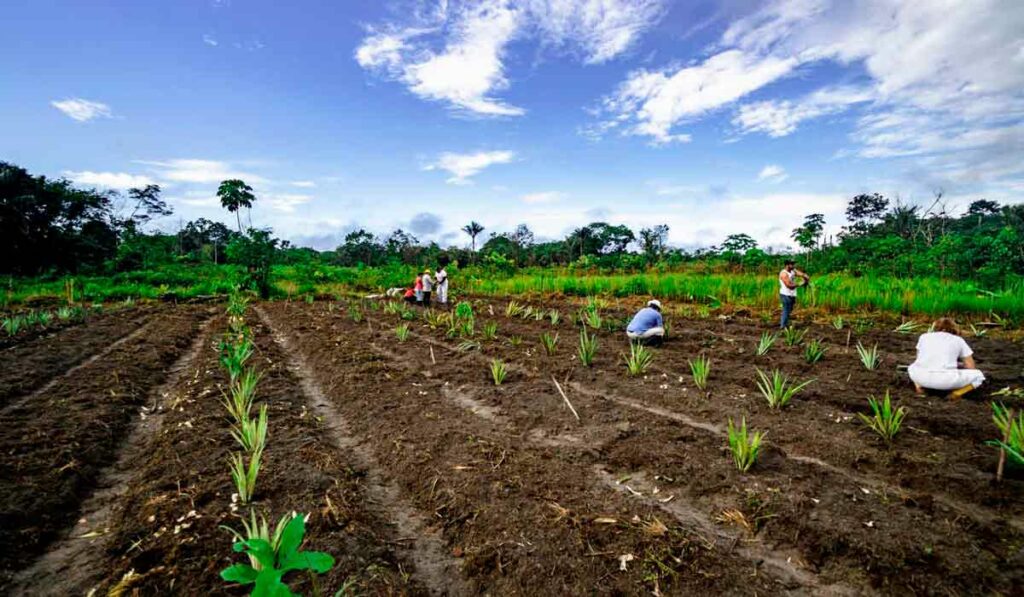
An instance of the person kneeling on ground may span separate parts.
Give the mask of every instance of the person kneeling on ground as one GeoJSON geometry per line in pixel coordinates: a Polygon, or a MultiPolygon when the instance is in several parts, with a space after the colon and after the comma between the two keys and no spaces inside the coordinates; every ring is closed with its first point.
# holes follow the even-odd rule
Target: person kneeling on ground
{"type": "Polygon", "coordinates": [[[631,341],[637,341],[647,344],[658,344],[663,340],[665,333],[663,319],[661,312],[661,303],[657,300],[650,300],[646,307],[637,312],[627,327],[626,334],[631,341]]]}
{"type": "Polygon", "coordinates": [[[951,318],[940,318],[933,323],[933,331],[921,335],[917,344],[917,359],[908,368],[909,376],[914,383],[918,394],[922,395],[926,389],[942,391],[950,391],[949,398],[955,400],[980,386],[985,378],[981,371],[976,368],[972,350],[961,336],[956,324],[951,318]]]}

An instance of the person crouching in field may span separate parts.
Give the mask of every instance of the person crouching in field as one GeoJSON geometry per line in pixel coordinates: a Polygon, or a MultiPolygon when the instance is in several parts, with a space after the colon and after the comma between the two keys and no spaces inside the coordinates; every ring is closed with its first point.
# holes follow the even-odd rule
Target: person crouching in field
{"type": "Polygon", "coordinates": [[[626,333],[629,340],[651,345],[661,343],[665,334],[663,318],[661,312],[662,304],[657,300],[650,300],[647,305],[636,313],[627,327],[626,333]]]}
{"type": "Polygon", "coordinates": [[[940,318],[933,323],[933,331],[920,335],[917,345],[917,357],[914,363],[909,366],[908,373],[919,395],[923,395],[926,389],[942,391],[950,391],[949,398],[956,401],[967,393],[979,387],[984,381],[984,375],[976,367],[973,357],[973,351],[962,337],[955,321],[949,318],[940,318]]]}
{"type": "Polygon", "coordinates": [[[795,268],[795,262],[792,260],[787,260],[779,274],[780,290],[780,299],[782,310],[780,328],[784,329],[788,327],[791,314],[796,304],[797,290],[798,286],[796,282],[798,278],[803,278],[805,287],[810,283],[810,277],[803,272],[795,268]]]}

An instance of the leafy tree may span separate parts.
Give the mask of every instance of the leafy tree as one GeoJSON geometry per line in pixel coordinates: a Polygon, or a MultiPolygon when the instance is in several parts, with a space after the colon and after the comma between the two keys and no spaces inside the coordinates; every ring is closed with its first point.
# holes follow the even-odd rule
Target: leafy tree
{"type": "Polygon", "coordinates": [[[729,235],[722,243],[721,246],[724,251],[730,252],[738,254],[742,254],[757,247],[757,241],[745,233],[729,235]]]}
{"type": "MultiPolygon", "coordinates": [[[[385,249],[372,234],[363,229],[360,229],[349,233],[345,236],[344,243],[336,249],[336,259],[340,265],[353,265],[362,264],[373,267],[375,261],[375,257],[383,254],[385,249]]],[[[379,264],[383,259],[377,259],[379,264]]]]}
{"type": "Polygon", "coordinates": [[[801,247],[808,251],[812,250],[817,246],[824,229],[825,218],[823,214],[817,213],[806,215],[803,225],[793,230],[791,237],[801,247]]]}
{"type": "Polygon", "coordinates": [[[485,230],[483,226],[475,221],[472,221],[461,229],[461,230],[471,237],[472,251],[475,252],[476,248],[475,243],[477,236],[485,230]]]}
{"type": "Polygon", "coordinates": [[[173,209],[160,197],[161,189],[159,185],[151,184],[141,188],[131,188],[128,192],[129,200],[132,206],[132,210],[126,221],[126,225],[130,226],[133,232],[154,218],[168,216],[173,213],[173,209]]]}
{"type": "Polygon", "coordinates": [[[230,212],[235,213],[240,235],[244,233],[240,219],[240,209],[244,207],[251,210],[252,205],[256,198],[251,187],[243,181],[238,179],[230,179],[222,182],[219,186],[217,194],[221,201],[221,205],[230,212]]]}
{"type": "Polygon", "coordinates": [[[669,229],[669,225],[662,224],[649,228],[644,228],[640,230],[640,244],[642,252],[646,256],[648,263],[652,263],[661,259],[665,251],[669,229]]]}
{"type": "Polygon", "coordinates": [[[878,193],[856,195],[849,203],[845,213],[850,225],[847,229],[851,235],[862,234],[869,230],[870,225],[882,219],[889,207],[889,200],[878,193]]]}
{"type": "Polygon", "coordinates": [[[227,246],[227,254],[230,261],[242,265],[247,269],[243,282],[243,286],[255,291],[263,298],[269,298],[271,290],[270,279],[271,269],[278,252],[280,241],[272,236],[270,230],[264,229],[250,229],[249,235],[240,235],[227,246]]]}

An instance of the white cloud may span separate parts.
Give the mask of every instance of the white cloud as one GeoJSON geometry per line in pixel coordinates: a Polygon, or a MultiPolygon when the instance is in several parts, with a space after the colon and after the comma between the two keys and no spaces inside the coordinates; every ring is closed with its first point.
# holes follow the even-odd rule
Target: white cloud
{"type": "Polygon", "coordinates": [[[868,89],[841,87],[819,89],[796,101],[786,100],[766,100],[741,106],[733,122],[744,133],[759,132],[767,134],[772,137],[786,136],[796,131],[798,126],[802,121],[844,111],[852,105],[872,100],[872,95],[868,89]]]}
{"type": "Polygon", "coordinates": [[[773,183],[780,183],[787,179],[788,175],[782,167],[774,164],[765,165],[758,175],[758,180],[763,181],[767,181],[773,183]]]}
{"type": "Polygon", "coordinates": [[[438,0],[431,10],[414,12],[411,24],[404,26],[392,24],[368,28],[368,34],[353,55],[360,66],[385,78],[403,83],[412,93],[425,100],[443,102],[460,112],[480,116],[518,116],[526,113],[521,107],[510,105],[494,95],[510,86],[505,71],[505,59],[509,43],[521,39],[535,39],[547,46],[578,52],[585,64],[603,63],[627,51],[664,13],[664,0],[524,0],[517,2],[506,0],[438,0]]]}
{"type": "Polygon", "coordinates": [[[538,192],[526,194],[520,197],[521,201],[528,204],[547,204],[559,201],[565,197],[565,194],[557,191],[544,191],[542,192],[538,192]]]}
{"type": "Polygon", "coordinates": [[[71,98],[63,100],[57,100],[51,101],[51,105],[73,119],[80,122],[85,122],[97,118],[112,118],[112,112],[109,106],[103,103],[87,100],[80,98],[71,98]]]}
{"type": "Polygon", "coordinates": [[[210,46],[215,47],[219,45],[218,41],[213,35],[209,34],[203,34],[202,39],[203,43],[210,46]]]}
{"type": "Polygon", "coordinates": [[[151,166],[159,179],[173,182],[190,183],[218,183],[230,179],[241,179],[250,184],[268,182],[264,178],[255,174],[239,170],[227,162],[211,160],[193,159],[174,159],[165,161],[153,161],[137,160],[136,163],[151,166]]]}
{"type": "Polygon", "coordinates": [[[665,12],[665,2],[661,0],[529,0],[527,7],[545,43],[555,46],[565,46],[578,49],[583,55],[583,61],[588,64],[599,64],[613,59],[633,46],[643,33],[657,22],[665,12]]]}
{"type": "Polygon", "coordinates": [[[127,173],[81,171],[65,171],[64,175],[79,185],[111,189],[122,190],[133,188],[140,188],[150,184],[156,184],[152,178],[141,175],[134,175],[127,173]]]}
{"type": "Polygon", "coordinates": [[[285,213],[293,213],[296,207],[310,202],[314,197],[304,194],[266,194],[261,196],[258,195],[258,199],[257,203],[262,203],[272,210],[285,213]]]}
{"type": "Polygon", "coordinates": [[[471,183],[470,179],[484,169],[492,165],[511,163],[515,157],[515,152],[503,150],[499,151],[480,152],[463,154],[447,152],[440,155],[436,162],[427,165],[423,169],[428,171],[441,169],[450,173],[453,176],[445,181],[450,184],[462,185],[471,183]]]}
{"type": "Polygon", "coordinates": [[[672,129],[678,124],[695,119],[731,103],[757,89],[790,73],[797,64],[793,58],[761,57],[733,49],[721,52],[696,65],[660,71],[639,70],[630,74],[617,91],[603,101],[602,112],[612,117],[604,122],[614,127],[626,126],[624,133],[651,137],[656,143],[662,144],[674,141],[690,141],[690,135],[683,133],[673,133],[672,129]]]}
{"type": "Polygon", "coordinates": [[[315,182],[307,180],[302,180],[298,181],[292,181],[290,185],[301,188],[314,188],[317,186],[315,182]]]}

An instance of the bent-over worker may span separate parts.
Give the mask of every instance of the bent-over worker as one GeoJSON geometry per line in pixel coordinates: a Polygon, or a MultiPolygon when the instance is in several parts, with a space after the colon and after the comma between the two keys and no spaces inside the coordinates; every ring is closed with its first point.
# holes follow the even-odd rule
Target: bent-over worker
{"type": "Polygon", "coordinates": [[[917,344],[917,357],[914,363],[909,366],[908,372],[918,394],[923,394],[925,389],[944,391],[950,391],[949,398],[955,401],[984,383],[984,375],[976,367],[973,357],[973,351],[961,336],[959,329],[954,320],[943,317],[934,322],[932,331],[921,335],[917,344]]]}
{"type": "Polygon", "coordinates": [[[657,300],[649,300],[647,305],[636,313],[627,327],[626,334],[631,341],[637,341],[647,344],[656,344],[662,341],[665,334],[663,318],[661,312],[662,304],[657,300]]]}

